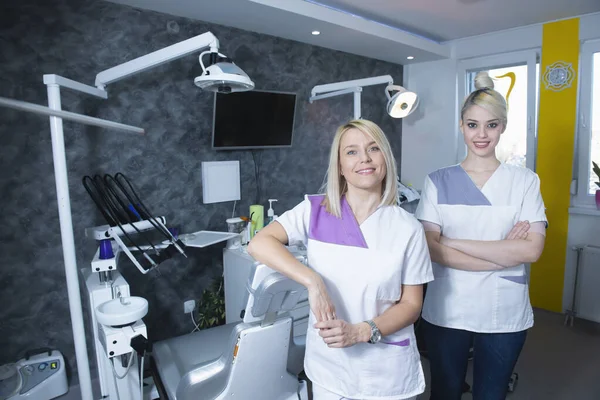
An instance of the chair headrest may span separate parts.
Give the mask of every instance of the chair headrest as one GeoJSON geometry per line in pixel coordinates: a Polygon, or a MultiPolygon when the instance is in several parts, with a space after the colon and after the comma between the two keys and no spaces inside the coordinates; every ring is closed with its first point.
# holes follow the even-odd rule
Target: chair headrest
{"type": "MultiPolygon", "coordinates": [[[[291,310],[297,305],[306,289],[305,287],[263,264],[255,263],[252,268],[247,287],[249,295],[244,318],[244,322],[248,323],[262,320],[265,315],[269,313],[283,313],[291,310]]],[[[305,257],[297,257],[301,262],[306,263],[305,257]]]]}

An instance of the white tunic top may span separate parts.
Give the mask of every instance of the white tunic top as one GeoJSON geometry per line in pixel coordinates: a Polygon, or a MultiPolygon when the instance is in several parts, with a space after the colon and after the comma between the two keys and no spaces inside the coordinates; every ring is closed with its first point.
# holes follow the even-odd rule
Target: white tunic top
{"type": "MultiPolygon", "coordinates": [[[[433,277],[429,254],[422,226],[413,216],[397,206],[385,206],[379,208],[359,226],[346,200],[342,198],[342,218],[337,218],[328,213],[322,203],[324,196],[307,196],[304,201],[293,209],[285,213],[277,220],[285,229],[290,244],[301,242],[307,247],[308,264],[322,277],[335,308],[337,317],[353,324],[375,318],[399,301],[402,294],[402,285],[417,285],[431,281],[433,277]]],[[[329,348],[314,326],[316,319],[311,311],[306,342],[305,371],[311,381],[340,396],[355,399],[403,399],[412,397],[423,392],[425,387],[424,378],[412,325],[383,338],[379,344],[360,343],[347,348],[329,348]]]]}
{"type": "MultiPolygon", "coordinates": [[[[415,214],[418,219],[439,225],[443,236],[453,239],[493,241],[504,239],[518,221],[547,222],[544,205],[540,192],[540,182],[537,174],[528,169],[502,163],[481,189],[477,187],[463,168],[457,165],[438,170],[426,177],[422,193],[422,197],[415,214]]],[[[533,314],[529,298],[528,281],[524,264],[497,271],[475,272],[458,270],[433,263],[435,280],[428,285],[423,310],[423,318],[434,325],[485,333],[515,332],[530,328],[533,324],[533,314]]]]}

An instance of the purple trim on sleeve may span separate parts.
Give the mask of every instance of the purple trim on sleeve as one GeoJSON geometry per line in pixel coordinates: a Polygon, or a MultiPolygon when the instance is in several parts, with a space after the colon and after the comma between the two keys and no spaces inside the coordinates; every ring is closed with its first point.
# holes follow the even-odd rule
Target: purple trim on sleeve
{"type": "Polygon", "coordinates": [[[410,339],[406,339],[401,341],[395,342],[381,342],[385,344],[398,346],[402,347],[406,347],[410,345],[410,339]]]}
{"type": "Polygon", "coordinates": [[[430,174],[429,177],[437,189],[439,205],[458,205],[481,206],[491,206],[490,202],[474,183],[464,169],[459,165],[438,170],[430,174]]]}
{"type": "Polygon", "coordinates": [[[309,234],[309,239],[311,239],[327,243],[357,247],[368,248],[367,244],[349,205],[344,196],[341,201],[341,205],[342,217],[338,218],[328,212],[323,204],[324,196],[308,196],[311,203],[311,210],[309,234]]]}
{"type": "Polygon", "coordinates": [[[527,279],[526,275],[522,275],[518,276],[501,276],[499,277],[519,284],[523,284],[523,285],[527,283],[527,279]]]}

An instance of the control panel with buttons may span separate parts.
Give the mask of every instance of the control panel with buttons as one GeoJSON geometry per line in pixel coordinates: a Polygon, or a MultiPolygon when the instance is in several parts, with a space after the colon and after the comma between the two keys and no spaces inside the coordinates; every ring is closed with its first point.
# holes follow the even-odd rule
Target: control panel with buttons
{"type": "Polygon", "coordinates": [[[60,359],[29,364],[21,367],[20,371],[23,379],[23,384],[20,393],[26,393],[49,377],[57,372],[60,366],[60,359]]]}

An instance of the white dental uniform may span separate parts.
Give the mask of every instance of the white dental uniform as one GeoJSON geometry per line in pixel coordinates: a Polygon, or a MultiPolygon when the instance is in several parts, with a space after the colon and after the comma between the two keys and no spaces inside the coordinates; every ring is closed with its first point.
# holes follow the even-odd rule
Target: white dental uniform
{"type": "MultiPolygon", "coordinates": [[[[335,308],[337,317],[353,324],[375,318],[399,301],[402,294],[402,285],[419,285],[431,281],[433,277],[429,253],[422,226],[413,216],[397,206],[384,206],[379,208],[359,226],[346,200],[342,199],[342,218],[337,218],[328,213],[322,203],[324,196],[307,196],[303,202],[276,219],[286,231],[290,245],[301,241],[307,248],[308,264],[322,277],[335,308]]],[[[306,374],[312,382],[341,398],[356,399],[404,399],[411,398],[424,391],[425,383],[420,358],[412,325],[385,337],[377,344],[361,343],[345,348],[329,348],[314,326],[316,319],[311,311],[309,319],[304,366],[306,374]]]]}
{"type": "MultiPolygon", "coordinates": [[[[420,202],[415,213],[417,219],[439,225],[443,236],[452,239],[487,241],[503,240],[518,221],[541,222],[547,223],[544,204],[541,196],[539,176],[528,169],[502,163],[480,190],[463,168],[457,165],[438,170],[426,177],[420,202]]],[[[458,270],[433,263],[435,280],[428,285],[422,315],[425,320],[435,325],[481,333],[500,333],[517,332],[530,328],[533,324],[533,313],[529,298],[528,281],[524,264],[502,270],[478,272],[458,270]]]]}

